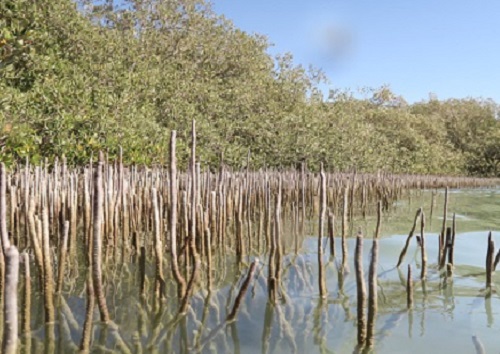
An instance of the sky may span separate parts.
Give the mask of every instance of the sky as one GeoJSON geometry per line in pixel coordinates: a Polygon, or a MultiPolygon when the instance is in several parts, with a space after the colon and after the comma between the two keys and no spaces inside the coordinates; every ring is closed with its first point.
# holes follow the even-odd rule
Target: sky
{"type": "Polygon", "coordinates": [[[269,50],[270,54],[289,52],[293,54],[295,63],[322,69],[326,74],[330,83],[321,87],[326,93],[329,89],[356,90],[368,87],[377,88],[387,84],[395,94],[401,95],[409,102],[428,100],[430,92],[440,99],[473,97],[491,98],[500,104],[500,1],[496,0],[377,0],[212,0],[215,11],[233,21],[237,27],[247,32],[266,35],[273,45],[269,50]]]}

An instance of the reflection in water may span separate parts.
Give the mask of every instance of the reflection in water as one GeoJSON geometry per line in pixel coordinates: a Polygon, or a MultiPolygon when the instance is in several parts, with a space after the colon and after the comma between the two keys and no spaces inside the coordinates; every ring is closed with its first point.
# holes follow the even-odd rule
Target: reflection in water
{"type": "Polygon", "coordinates": [[[320,353],[325,353],[326,340],[325,335],[326,328],[322,327],[322,317],[324,316],[326,309],[327,311],[325,302],[319,299],[313,315],[313,334],[314,342],[319,348],[320,353]]]}
{"type": "Polygon", "coordinates": [[[472,341],[474,345],[476,353],[477,354],[485,354],[486,352],[483,345],[479,339],[476,335],[473,335],[472,337],[472,341]]]}
{"type": "Polygon", "coordinates": [[[420,337],[424,337],[425,335],[425,326],[426,312],[428,300],[427,284],[427,280],[423,279],[421,280],[422,300],[421,318],[420,327],[420,337]]]}
{"type": "Polygon", "coordinates": [[[337,274],[338,278],[338,293],[345,315],[344,322],[352,321],[353,317],[351,313],[351,307],[349,301],[350,297],[345,295],[344,290],[344,276],[347,274],[342,264],[342,266],[338,268],[337,274]]]}
{"type": "Polygon", "coordinates": [[[45,326],[45,345],[44,352],[45,354],[54,353],[55,347],[55,324],[53,323],[46,323],[45,326]]]}
{"type": "Polygon", "coordinates": [[[282,338],[284,346],[289,348],[289,352],[293,354],[297,352],[295,337],[293,328],[287,317],[292,317],[283,315],[282,305],[278,305],[280,306],[276,306],[277,322],[279,325],[279,337],[282,338]]]}
{"type": "Polygon", "coordinates": [[[212,294],[210,290],[208,290],[207,294],[204,300],[203,310],[202,315],[201,321],[199,327],[197,328],[195,336],[193,340],[195,344],[194,347],[199,348],[200,347],[200,343],[201,337],[203,330],[206,326],[209,311],[211,298],[212,294]]]}
{"type": "Polygon", "coordinates": [[[494,320],[493,316],[492,307],[491,301],[492,302],[491,296],[487,296],[486,295],[484,304],[485,306],[485,310],[487,317],[487,325],[490,329],[493,325],[494,320]]]}
{"type": "Polygon", "coordinates": [[[408,311],[408,337],[411,338],[412,338],[413,334],[413,316],[414,318],[413,310],[411,307],[408,311]]]}
{"type": "MultiPolygon", "coordinates": [[[[237,262],[232,254],[214,256],[212,291],[205,291],[206,278],[201,278],[194,287],[191,305],[185,315],[178,315],[177,284],[171,280],[165,282],[165,299],[157,302],[152,294],[154,269],[145,246],[140,247],[134,261],[131,256],[108,259],[103,280],[110,312],[115,323],[105,324],[94,318],[94,297],[90,273],[83,281],[75,279],[75,272],[86,275],[84,256],[77,252],[78,259],[67,259],[74,264],[80,264],[80,269],[68,271],[65,276],[63,290],[55,302],[56,322],[44,326],[43,297],[40,292],[32,297],[31,332],[22,337],[22,352],[75,352],[78,346],[84,351],[150,353],[223,353],[352,353],[356,345],[356,320],[353,314],[356,308],[356,289],[354,276],[349,276],[340,258],[331,258],[325,268],[327,296],[324,302],[318,299],[317,263],[315,250],[317,238],[304,239],[297,255],[283,255],[278,302],[274,304],[268,301],[267,286],[268,268],[266,264],[258,269],[248,293],[243,297],[239,314],[234,322],[225,322],[239,289],[244,281],[247,267],[237,262]]],[[[500,300],[495,292],[477,295],[484,286],[484,249],[487,232],[459,233],[464,223],[473,222],[457,218],[457,233],[453,274],[437,270],[437,234],[425,234],[430,260],[426,280],[414,282],[414,301],[412,310],[406,308],[406,275],[394,266],[405,240],[408,223],[396,234],[380,238],[380,263],[377,269],[379,306],[376,320],[374,353],[400,353],[406,351],[409,342],[416,352],[452,351],[459,353],[475,351],[480,354],[493,348],[500,328],[494,319],[500,300]],[[442,343],[442,336],[449,332],[457,334],[450,343],[442,343]]],[[[417,270],[421,267],[419,246],[415,243],[410,246],[405,263],[417,270]]],[[[341,255],[342,242],[339,236],[335,243],[337,254],[341,255]]],[[[364,254],[364,265],[366,270],[370,257],[366,247],[364,254]]],[[[348,248],[354,250],[353,238],[346,237],[348,248]]],[[[451,211],[458,206],[452,195],[449,207],[451,211]]],[[[492,283],[500,283],[500,274],[493,274],[492,283]]],[[[493,238],[500,236],[499,232],[493,232],[493,238]]]]}
{"type": "Polygon", "coordinates": [[[265,307],[264,326],[263,324],[262,342],[261,340],[262,346],[262,351],[261,349],[262,354],[266,354],[270,352],[274,352],[274,350],[269,351],[270,346],[272,346],[271,339],[270,341],[271,335],[271,329],[273,324],[274,312],[274,306],[267,302],[265,307]]]}
{"type": "Polygon", "coordinates": [[[232,352],[236,354],[240,354],[240,344],[239,340],[237,327],[235,322],[231,322],[230,326],[229,324],[231,331],[231,336],[233,344],[233,350],[232,352]]]}
{"type": "MultiPolygon", "coordinates": [[[[236,280],[226,284],[215,284],[212,292],[197,289],[192,299],[192,307],[185,316],[176,317],[171,311],[177,307],[175,283],[166,283],[167,299],[155,308],[153,296],[142,296],[126,284],[140,283],[137,277],[140,268],[131,266],[130,272],[116,273],[123,283],[119,284],[112,279],[107,279],[107,287],[124,293],[114,294],[115,300],[108,299],[110,304],[122,304],[121,311],[114,309],[117,327],[94,322],[94,341],[89,343],[92,350],[112,347],[121,352],[146,352],[209,353],[213,352],[266,353],[336,353],[351,352],[355,346],[355,318],[352,314],[356,306],[354,277],[346,277],[339,262],[333,262],[326,267],[327,287],[331,292],[325,302],[317,299],[314,258],[303,255],[288,258],[283,269],[282,282],[286,301],[274,305],[267,301],[266,266],[260,269],[251,289],[243,299],[240,313],[236,322],[226,324],[225,319],[246,274],[238,268],[228,271],[236,280]]],[[[463,322],[464,304],[459,301],[465,297],[474,297],[478,289],[483,286],[484,276],[468,276],[470,269],[459,266],[453,278],[442,277],[432,272],[429,280],[416,283],[414,291],[415,300],[413,310],[406,310],[406,291],[400,271],[393,268],[385,272],[379,282],[379,313],[375,329],[376,342],[373,352],[384,352],[388,345],[404,331],[405,337],[414,340],[427,337],[426,328],[431,328],[431,334],[438,323],[435,314],[444,314],[455,327],[463,322]],[[414,321],[419,318],[419,333],[416,337],[414,321]]],[[[85,321],[85,306],[83,301],[80,309],[71,305],[64,294],[57,303],[57,322],[45,329],[47,335],[41,332],[35,332],[32,350],[39,348],[38,339],[45,338],[45,352],[67,352],[75,350],[74,337],[92,322],[85,321]]],[[[496,294],[488,298],[482,297],[484,304],[484,326],[497,331],[493,319],[494,307],[498,300],[496,294]]],[[[381,239],[380,255],[381,267],[385,268],[394,264],[394,258],[385,256],[392,239],[381,239]]],[[[94,298],[90,294],[91,287],[85,286],[89,302],[94,298]]],[[[395,348],[404,348],[397,344],[390,344],[395,348]]],[[[369,260],[369,255],[365,255],[365,265],[369,260]]],[[[476,313],[476,318],[481,318],[481,313],[476,313]]],[[[146,283],[146,289],[150,289],[150,284],[146,283]]],[[[146,273],[152,270],[146,266],[146,273]]]]}
{"type": "Polygon", "coordinates": [[[185,353],[187,353],[189,348],[188,341],[187,319],[187,317],[183,316],[182,316],[178,325],[180,330],[179,343],[179,348],[180,352],[185,353]]]}
{"type": "Polygon", "coordinates": [[[444,279],[443,294],[444,295],[443,308],[444,313],[448,314],[453,321],[453,316],[456,304],[455,305],[454,288],[454,282],[452,277],[448,278],[447,275],[444,279]]]}

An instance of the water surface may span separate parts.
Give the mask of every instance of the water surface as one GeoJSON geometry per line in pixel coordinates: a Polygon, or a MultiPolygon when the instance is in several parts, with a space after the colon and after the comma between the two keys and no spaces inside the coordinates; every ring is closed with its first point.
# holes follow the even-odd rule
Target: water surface
{"type": "MultiPolygon", "coordinates": [[[[326,301],[320,301],[318,288],[317,239],[314,235],[317,221],[310,222],[310,237],[305,238],[298,254],[288,254],[283,258],[281,296],[277,306],[269,304],[267,293],[267,255],[260,255],[260,265],[235,322],[225,322],[253,256],[238,265],[234,256],[223,257],[216,249],[214,279],[211,292],[204,287],[196,287],[188,314],[182,318],[175,317],[178,305],[175,284],[167,281],[167,299],[159,304],[151,296],[153,283],[150,279],[147,296],[141,297],[139,293],[138,260],[134,257],[124,263],[107,263],[105,274],[107,301],[111,316],[116,326],[106,326],[98,321],[98,313],[95,309],[92,352],[120,352],[128,350],[133,353],[147,352],[166,353],[353,353],[356,347],[356,290],[353,261],[354,237],[348,238],[349,260],[347,273],[340,272],[340,238],[336,236],[336,257],[331,257],[326,246],[325,255],[328,296],[326,301]]],[[[482,345],[486,353],[498,352],[500,297],[495,290],[490,297],[485,296],[485,263],[488,231],[493,231],[494,238],[500,245],[500,189],[482,189],[478,190],[449,191],[448,226],[455,212],[457,229],[453,275],[448,277],[437,269],[438,233],[442,227],[444,194],[441,190],[435,193],[431,218],[432,191],[418,192],[410,198],[398,201],[382,220],[378,274],[378,305],[374,353],[475,353],[474,343],[482,345]],[[426,281],[420,281],[420,251],[414,238],[401,268],[394,268],[419,206],[423,208],[427,221],[425,234],[429,265],[426,281]],[[406,300],[406,275],[408,263],[412,266],[414,283],[414,307],[408,311],[406,300]]],[[[85,277],[80,274],[71,274],[58,306],[55,350],[60,353],[77,351],[85,318],[85,277]]],[[[32,352],[42,351],[44,344],[43,307],[38,294],[33,301],[31,345],[32,352]]],[[[359,229],[365,234],[364,249],[365,273],[367,276],[372,236],[375,228],[375,217],[353,219],[350,232],[352,237],[359,229]]],[[[154,272],[153,265],[148,264],[147,274],[151,280],[154,272]]],[[[500,283],[500,274],[494,274],[494,283],[500,283]]]]}

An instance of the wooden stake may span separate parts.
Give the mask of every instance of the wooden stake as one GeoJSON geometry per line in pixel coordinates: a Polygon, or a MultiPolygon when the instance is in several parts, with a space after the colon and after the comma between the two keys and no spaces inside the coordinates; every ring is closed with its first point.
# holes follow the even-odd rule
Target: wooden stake
{"type": "Polygon", "coordinates": [[[328,215],[328,233],[330,248],[330,255],[331,257],[335,257],[335,249],[334,230],[334,215],[331,211],[328,215]]]}
{"type": "Polygon", "coordinates": [[[69,225],[69,221],[65,221],[63,229],[63,238],[62,243],[59,254],[59,265],[57,282],[56,287],[56,293],[60,294],[62,290],[65,268],[66,258],[68,245],[69,225]]]}
{"type": "Polygon", "coordinates": [[[104,162],[104,156],[102,152],[100,152],[98,165],[95,172],[94,196],[93,217],[93,254],[92,259],[93,285],[96,296],[101,317],[101,321],[106,323],[110,322],[110,318],[106,303],[105,294],[102,285],[102,249],[101,228],[103,217],[103,182],[102,178],[104,162]]]}
{"type": "Polygon", "coordinates": [[[5,289],[4,312],[4,320],[3,325],[4,329],[3,338],[2,353],[7,354],[13,354],[17,353],[18,339],[18,298],[17,291],[19,276],[19,252],[15,246],[11,246],[6,250],[5,257],[5,289]]]}
{"type": "Polygon", "coordinates": [[[413,307],[413,285],[412,274],[411,265],[408,264],[407,284],[406,288],[407,292],[407,307],[408,309],[412,309],[413,307]]]}
{"type": "Polygon", "coordinates": [[[176,150],[176,132],[174,129],[171,133],[170,148],[170,203],[171,201],[170,210],[170,241],[171,263],[172,273],[177,284],[178,294],[179,301],[184,297],[186,289],[186,282],[180,272],[178,263],[177,252],[177,199],[177,173],[176,150]]]}
{"type": "Polygon", "coordinates": [[[232,310],[229,315],[228,315],[226,320],[229,322],[234,321],[236,318],[237,313],[241,304],[241,302],[245,294],[248,289],[249,285],[255,271],[255,270],[259,263],[259,259],[257,257],[252,263],[249,268],[249,270],[247,274],[247,276],[240,289],[233,305],[232,310]]]}
{"type": "Polygon", "coordinates": [[[367,346],[370,347],[374,345],[375,329],[375,319],[378,307],[378,301],[377,286],[378,288],[377,272],[379,245],[378,245],[380,234],[382,203],[380,200],[377,204],[377,223],[372,245],[370,266],[369,271],[368,311],[367,326],[367,346]]]}
{"type": "Polygon", "coordinates": [[[319,283],[319,293],[321,298],[324,299],[327,297],[326,283],[325,280],[323,262],[323,255],[322,240],[324,236],[324,220],[326,212],[326,181],[325,174],[323,168],[323,164],[321,164],[320,181],[320,206],[319,225],[318,242],[317,246],[318,252],[319,283]]]}
{"type": "Polygon", "coordinates": [[[341,234],[342,240],[342,268],[343,270],[347,270],[347,260],[348,256],[347,239],[346,241],[348,225],[347,226],[348,204],[348,187],[347,185],[344,189],[343,195],[342,220],[342,236],[341,234]]]}
{"type": "Polygon", "coordinates": [[[419,208],[416,213],[413,224],[412,228],[406,240],[405,246],[404,247],[400,254],[397,265],[398,268],[400,266],[407,252],[411,238],[413,237],[416,227],[418,218],[419,218],[422,212],[422,208],[419,208]]]}
{"type": "Polygon", "coordinates": [[[158,197],[156,188],[151,188],[151,197],[153,206],[154,222],[154,244],[156,265],[155,270],[155,295],[157,299],[161,298],[164,295],[165,283],[163,272],[163,259],[162,250],[163,248],[161,238],[160,215],[158,204],[158,197]]]}
{"type": "Polygon", "coordinates": [[[442,261],[442,258],[445,257],[445,250],[446,246],[445,243],[445,239],[446,223],[447,219],[448,197],[448,187],[446,187],[445,190],[445,198],[443,214],[443,220],[442,227],[439,239],[439,245],[438,262],[439,266],[440,264],[440,269],[442,268],[441,264],[445,265],[442,261]]]}
{"type": "Polygon", "coordinates": [[[490,230],[488,237],[488,243],[486,259],[486,288],[487,292],[491,290],[492,282],[493,263],[494,249],[494,242],[492,238],[492,234],[490,230]]]}
{"type": "Polygon", "coordinates": [[[362,347],[365,345],[367,328],[366,327],[366,317],[365,313],[366,305],[366,287],[364,279],[363,264],[363,234],[360,232],[358,232],[356,240],[355,257],[354,264],[355,262],[355,267],[357,290],[357,338],[358,346],[362,347]]]}
{"type": "Polygon", "coordinates": [[[87,292],[87,299],[86,312],[85,319],[82,332],[82,336],[80,344],[80,349],[82,353],[89,353],[92,335],[93,316],[95,304],[95,299],[93,286],[92,273],[90,268],[87,278],[87,292]]]}
{"type": "Polygon", "coordinates": [[[10,243],[9,236],[7,230],[7,223],[6,200],[6,171],[4,163],[0,163],[0,234],[2,245],[3,254],[5,254],[7,249],[10,247],[10,243]]]}
{"type": "Polygon", "coordinates": [[[31,334],[30,336],[31,328],[31,280],[30,271],[29,256],[25,251],[22,255],[24,267],[24,288],[22,310],[22,324],[21,326],[24,338],[23,346],[26,350],[27,354],[31,352],[31,334]]]}
{"type": "Polygon", "coordinates": [[[421,269],[421,279],[425,281],[426,274],[427,260],[427,256],[425,246],[425,237],[424,233],[425,223],[425,215],[423,211],[422,210],[421,219],[421,228],[420,235],[421,239],[420,243],[421,251],[421,264],[422,262],[421,269]]]}
{"type": "Polygon", "coordinates": [[[49,215],[47,202],[45,199],[42,203],[42,221],[41,225],[42,235],[42,247],[44,267],[44,296],[45,314],[46,324],[53,324],[55,319],[53,299],[53,291],[54,293],[53,284],[54,283],[53,276],[52,258],[51,256],[49,238],[49,215]]]}

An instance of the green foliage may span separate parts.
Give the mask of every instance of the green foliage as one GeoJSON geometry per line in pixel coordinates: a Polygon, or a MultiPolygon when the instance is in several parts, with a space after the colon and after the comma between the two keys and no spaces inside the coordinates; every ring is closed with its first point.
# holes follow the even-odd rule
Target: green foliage
{"type": "Polygon", "coordinates": [[[326,79],[321,72],[295,65],[290,53],[273,58],[267,52],[269,45],[266,37],[244,33],[222,16],[214,13],[209,2],[202,0],[174,0],[80,1],[76,3],[70,0],[6,0],[0,4],[0,160],[10,164],[29,157],[34,163],[64,154],[71,164],[84,164],[100,150],[106,150],[113,158],[122,146],[126,163],[166,163],[169,131],[178,130],[178,153],[181,164],[186,163],[189,152],[191,119],[196,119],[198,129],[198,156],[202,163],[215,166],[223,155],[224,162],[236,168],[245,166],[250,151],[252,167],[293,166],[305,162],[315,170],[322,161],[331,169],[373,171],[380,169],[398,172],[499,175],[500,129],[496,114],[498,107],[492,102],[472,99],[443,101],[431,100],[410,105],[386,87],[366,91],[367,97],[361,100],[346,92],[333,92],[329,100],[324,100],[317,86],[326,79]]]}

